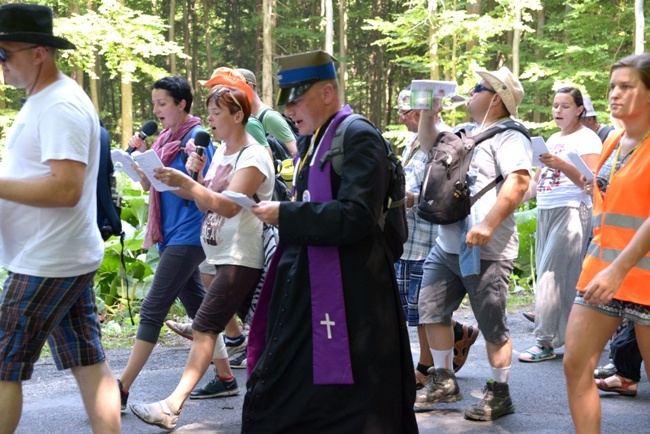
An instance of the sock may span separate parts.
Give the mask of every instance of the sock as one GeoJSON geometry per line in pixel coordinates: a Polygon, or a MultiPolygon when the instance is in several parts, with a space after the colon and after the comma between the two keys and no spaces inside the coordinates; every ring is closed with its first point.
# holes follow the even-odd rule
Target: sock
{"type": "Polygon", "coordinates": [[[242,334],[238,336],[233,338],[224,335],[224,339],[227,346],[236,346],[240,345],[244,342],[245,338],[246,337],[242,334]]]}
{"type": "Polygon", "coordinates": [[[233,381],[235,377],[233,376],[226,377],[224,376],[218,375],[219,380],[220,380],[226,383],[229,383],[233,381]]]}
{"type": "Polygon", "coordinates": [[[416,369],[420,372],[425,375],[428,375],[428,369],[431,367],[418,363],[416,369]]]}
{"type": "Polygon", "coordinates": [[[499,368],[491,367],[492,372],[492,376],[495,382],[500,383],[507,383],[509,378],[510,370],[510,366],[503,368],[499,368]]]}
{"type": "Polygon", "coordinates": [[[451,370],[453,369],[453,349],[439,351],[432,349],[430,349],[434,362],[434,366],[440,369],[444,369],[451,370]]]}

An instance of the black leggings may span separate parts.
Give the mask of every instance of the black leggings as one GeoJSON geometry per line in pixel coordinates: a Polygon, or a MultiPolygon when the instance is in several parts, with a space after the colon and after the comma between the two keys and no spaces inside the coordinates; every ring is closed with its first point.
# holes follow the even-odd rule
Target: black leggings
{"type": "Polygon", "coordinates": [[[140,314],[141,320],[137,331],[136,339],[155,344],[158,339],[164,321],[177,296],[185,308],[187,315],[191,318],[195,317],[204,297],[205,293],[198,266],[205,258],[202,246],[167,246],[162,253],[155,273],[153,282],[141,306],[140,314]]]}
{"type": "Polygon", "coordinates": [[[612,341],[610,345],[610,349],[612,356],[612,360],[616,368],[618,374],[624,377],[637,382],[640,381],[642,358],[638,345],[635,333],[635,327],[633,322],[627,322],[622,328],[620,332],[612,341]]]}

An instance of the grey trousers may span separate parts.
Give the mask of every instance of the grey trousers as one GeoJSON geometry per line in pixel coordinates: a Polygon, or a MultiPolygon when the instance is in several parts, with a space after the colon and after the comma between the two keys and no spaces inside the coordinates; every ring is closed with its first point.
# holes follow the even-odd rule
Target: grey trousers
{"type": "Polygon", "coordinates": [[[569,313],[575,298],[576,285],[581,272],[584,254],[591,232],[591,209],[582,203],[578,208],[566,207],[538,210],[538,217],[536,237],[536,264],[538,276],[535,293],[535,336],[538,344],[550,345],[556,348],[564,345],[565,334],[569,313]]]}

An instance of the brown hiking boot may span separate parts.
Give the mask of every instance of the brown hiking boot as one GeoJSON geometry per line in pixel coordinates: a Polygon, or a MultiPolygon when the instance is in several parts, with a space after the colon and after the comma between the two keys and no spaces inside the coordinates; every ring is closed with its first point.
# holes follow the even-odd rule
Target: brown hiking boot
{"type": "Polygon", "coordinates": [[[498,383],[488,379],[484,392],[484,397],[476,404],[465,410],[464,417],[467,419],[479,421],[486,421],[495,420],[505,415],[514,413],[515,409],[509,393],[509,387],[507,383],[498,383]]]}

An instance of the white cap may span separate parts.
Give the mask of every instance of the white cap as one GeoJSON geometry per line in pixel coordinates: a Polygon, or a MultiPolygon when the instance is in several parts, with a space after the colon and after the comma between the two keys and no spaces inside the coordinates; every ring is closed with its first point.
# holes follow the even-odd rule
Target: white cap
{"type": "Polygon", "coordinates": [[[596,117],[597,113],[594,108],[591,100],[589,96],[583,96],[583,103],[585,111],[585,117],[596,117]]]}

